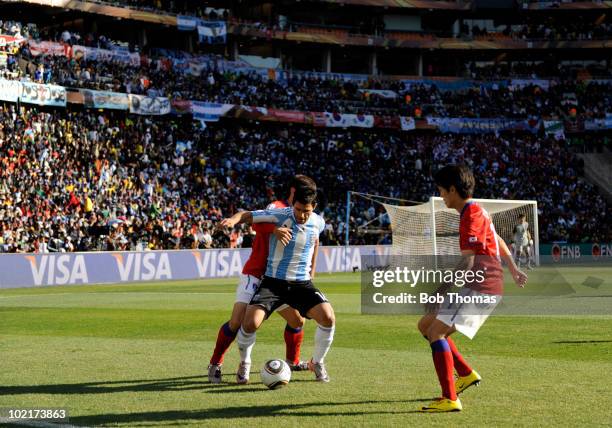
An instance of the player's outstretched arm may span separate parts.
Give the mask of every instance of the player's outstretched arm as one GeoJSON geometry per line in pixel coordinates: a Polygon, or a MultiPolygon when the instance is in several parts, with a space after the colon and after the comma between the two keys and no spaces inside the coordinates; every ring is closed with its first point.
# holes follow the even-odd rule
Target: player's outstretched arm
{"type": "Polygon", "coordinates": [[[232,228],[238,224],[245,223],[252,224],[253,218],[252,212],[248,211],[242,211],[235,213],[232,217],[223,219],[219,224],[220,227],[225,227],[232,228]]]}
{"type": "Polygon", "coordinates": [[[507,264],[510,272],[516,284],[520,287],[524,287],[527,281],[527,275],[518,268],[507,245],[503,239],[497,235],[496,235],[500,252],[502,258],[507,264]]]}

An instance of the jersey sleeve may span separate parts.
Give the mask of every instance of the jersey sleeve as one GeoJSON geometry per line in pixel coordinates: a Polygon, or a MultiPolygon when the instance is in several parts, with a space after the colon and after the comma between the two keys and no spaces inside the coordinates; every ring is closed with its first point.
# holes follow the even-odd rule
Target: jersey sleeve
{"type": "Polygon", "coordinates": [[[268,209],[262,210],[252,211],[253,220],[253,224],[262,223],[270,223],[277,224],[285,220],[288,216],[287,209],[268,209]]]}
{"type": "Polygon", "coordinates": [[[482,213],[478,210],[468,210],[462,218],[460,222],[460,250],[476,250],[484,247],[486,238],[486,233],[483,229],[482,213]]]}

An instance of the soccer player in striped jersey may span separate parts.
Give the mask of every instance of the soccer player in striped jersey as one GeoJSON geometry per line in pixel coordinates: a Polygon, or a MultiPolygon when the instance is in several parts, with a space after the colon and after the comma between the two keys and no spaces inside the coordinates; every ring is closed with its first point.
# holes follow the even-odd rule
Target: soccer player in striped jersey
{"type": "Polygon", "coordinates": [[[488,213],[479,205],[471,200],[475,185],[475,181],[472,172],[465,166],[449,165],[438,171],[434,177],[435,182],[447,208],[455,209],[460,214],[459,233],[459,244],[462,257],[461,270],[487,272],[484,281],[470,283],[461,288],[458,294],[496,302],[491,304],[469,304],[457,302],[453,303],[448,294],[439,309],[422,317],[418,325],[420,331],[430,343],[434,365],[442,390],[442,397],[428,405],[420,408],[424,412],[445,412],[462,410],[462,405],[457,395],[481,381],[481,377],[463,358],[450,336],[457,331],[472,339],[499,302],[503,291],[503,273],[500,257],[505,261],[516,284],[523,288],[527,280],[527,275],[518,269],[510,251],[503,239],[498,236],[488,213]],[[455,382],[453,374],[456,369],[458,377],[455,382]]]}
{"type": "MultiPolygon", "coordinates": [[[[279,228],[273,223],[258,223],[253,225],[256,235],[249,258],[243,268],[236,291],[236,298],[230,319],[220,327],[217,337],[215,348],[208,367],[208,380],[212,383],[220,383],[222,379],[222,366],[225,354],[234,340],[239,329],[247,307],[258,287],[266,268],[268,256],[270,235],[274,233],[280,240],[287,239],[289,231],[283,228],[279,228]]],[[[284,337],[286,345],[286,360],[293,371],[307,370],[309,365],[304,361],[300,361],[300,351],[304,334],[302,329],[305,319],[294,309],[284,304],[276,310],[287,322],[284,333],[284,337]]],[[[309,177],[302,175],[296,175],[289,183],[288,197],[285,201],[278,200],[268,205],[267,209],[286,208],[292,204],[296,189],[302,187],[316,188],[314,181],[309,177]]],[[[243,383],[244,379],[237,377],[237,383],[243,383]]]]}
{"type": "Polygon", "coordinates": [[[241,375],[248,380],[251,362],[251,351],[255,341],[255,332],[269,315],[281,305],[286,304],[298,310],[303,317],[314,319],[318,325],[315,334],[315,345],[313,357],[309,362],[309,367],[315,374],[317,381],[330,382],[324,363],[324,359],[332,344],[335,327],[335,318],[333,308],[322,292],[315,288],[312,282],[315,272],[315,263],[320,233],[324,230],[325,222],[314,210],[316,206],[316,191],[308,188],[296,189],[292,208],[288,208],[238,213],[231,218],[222,220],[221,225],[233,227],[236,223],[270,223],[289,228],[291,232],[291,238],[286,242],[282,242],[272,235],[270,239],[270,248],[265,275],[258,290],[248,306],[240,329],[237,335],[237,340],[241,357],[241,375]]]}

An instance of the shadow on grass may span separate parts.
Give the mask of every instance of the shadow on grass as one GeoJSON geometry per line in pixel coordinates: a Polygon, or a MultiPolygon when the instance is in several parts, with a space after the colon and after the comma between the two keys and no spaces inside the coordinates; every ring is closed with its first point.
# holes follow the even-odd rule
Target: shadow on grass
{"type": "MultiPolygon", "coordinates": [[[[198,376],[178,377],[163,379],[147,379],[116,381],[109,381],[67,384],[29,385],[0,385],[0,396],[7,395],[36,394],[55,394],[59,395],[72,394],[101,394],[125,392],[180,391],[199,390],[203,392],[219,394],[228,393],[240,393],[266,390],[257,377],[247,386],[239,386],[233,381],[235,374],[225,374],[225,378],[231,381],[218,384],[212,384],[208,382],[206,376],[198,376]]],[[[290,383],[316,382],[314,378],[310,379],[293,378],[290,383]]],[[[251,375],[259,373],[255,372],[251,375]]]]}
{"type": "Polygon", "coordinates": [[[119,424],[165,423],[175,425],[185,425],[192,421],[216,419],[246,418],[275,416],[296,417],[316,417],[320,418],[343,416],[398,414],[407,414],[416,413],[410,403],[432,400],[429,398],[408,400],[383,400],[377,401],[373,400],[352,402],[316,402],[310,403],[227,407],[201,410],[172,410],[153,412],[145,412],[89,415],[70,418],[70,423],[78,425],[119,424]],[[392,410],[378,410],[374,408],[368,410],[367,405],[389,404],[390,403],[397,403],[399,408],[392,410]],[[348,410],[343,412],[335,407],[358,406],[360,410],[348,410]]]}
{"type": "Polygon", "coordinates": [[[551,343],[558,344],[589,344],[608,343],[612,343],[612,340],[569,340],[565,341],[555,341],[551,343]]]}

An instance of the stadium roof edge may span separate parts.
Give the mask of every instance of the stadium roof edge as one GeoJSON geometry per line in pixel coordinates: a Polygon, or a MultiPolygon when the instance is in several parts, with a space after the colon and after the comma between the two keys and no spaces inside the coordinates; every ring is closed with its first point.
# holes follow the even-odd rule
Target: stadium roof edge
{"type": "Polygon", "coordinates": [[[242,23],[238,24],[230,23],[227,28],[227,33],[236,36],[254,38],[273,39],[288,42],[321,44],[343,46],[364,46],[372,48],[397,49],[395,48],[412,49],[460,50],[521,50],[532,51],[546,49],[609,49],[612,45],[612,40],[572,40],[560,41],[538,40],[493,40],[485,39],[467,40],[455,38],[424,38],[420,40],[400,40],[369,35],[361,35],[315,34],[303,32],[272,31],[270,32],[252,25],[242,23]]]}
{"type": "Polygon", "coordinates": [[[178,26],[177,21],[177,15],[171,14],[170,12],[158,13],[139,10],[126,7],[115,6],[107,3],[101,2],[73,0],[12,0],[11,3],[27,3],[35,5],[72,10],[124,19],[147,22],[155,24],[178,26]]]}
{"type": "MultiPolygon", "coordinates": [[[[390,8],[424,10],[446,10],[467,11],[472,9],[472,1],[445,1],[423,0],[310,0],[313,2],[318,2],[331,3],[345,5],[355,5],[390,8]]],[[[591,10],[608,9],[612,8],[612,1],[605,0],[603,1],[588,1],[565,3],[561,3],[557,1],[537,2],[527,3],[526,7],[518,8],[525,11],[544,10],[591,10]]]]}

